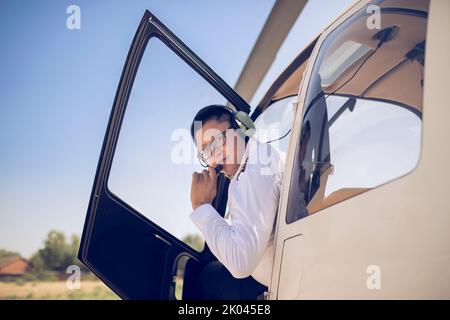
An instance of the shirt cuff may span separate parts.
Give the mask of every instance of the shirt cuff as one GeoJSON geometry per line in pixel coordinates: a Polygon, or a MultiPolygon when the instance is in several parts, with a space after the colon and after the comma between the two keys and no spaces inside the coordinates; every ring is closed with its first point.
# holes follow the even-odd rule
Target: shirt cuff
{"type": "Polygon", "coordinates": [[[203,204],[194,210],[190,215],[190,217],[193,223],[199,227],[204,226],[210,223],[211,219],[216,219],[221,217],[211,204],[203,204]]]}

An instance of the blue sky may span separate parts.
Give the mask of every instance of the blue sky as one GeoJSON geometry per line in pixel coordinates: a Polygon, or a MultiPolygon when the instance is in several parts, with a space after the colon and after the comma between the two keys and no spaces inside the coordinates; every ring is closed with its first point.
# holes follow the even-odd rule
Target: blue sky
{"type": "MultiPolygon", "coordinates": [[[[162,1],[24,1],[3,0],[0,4],[0,38],[2,45],[0,54],[0,248],[18,251],[28,258],[39,247],[50,229],[62,230],[68,234],[81,234],[100,149],[119,78],[133,35],[145,9],[149,9],[157,16],[229,84],[234,84],[273,4],[273,0],[193,1],[180,0],[162,1]],[[81,9],[81,30],[67,30],[66,25],[66,7],[76,3],[81,9]]],[[[252,106],[259,100],[275,78],[305,45],[332,19],[349,6],[352,1],[311,0],[291,31],[276,60],[252,101],[252,106]]],[[[149,194],[163,188],[174,188],[173,198],[182,198],[179,203],[188,203],[189,186],[175,175],[165,181],[132,188],[124,188],[123,192],[136,190],[136,202],[145,199],[145,186],[149,194]]],[[[130,111],[121,144],[133,147],[134,137],[145,128],[146,122],[136,123],[140,118],[138,106],[130,111]],[[142,129],[133,133],[134,128],[142,129]]],[[[177,125],[188,124],[193,110],[179,113],[166,107],[158,109],[160,126],[170,125],[174,114],[179,116],[177,125]]],[[[135,90],[136,106],[140,100],[138,85],[148,86],[147,79],[158,85],[157,79],[171,82],[169,77],[176,69],[167,64],[166,73],[159,73],[158,79],[145,72],[135,90]]],[[[149,61],[149,70],[159,55],[156,49],[145,54],[143,62],[149,61]]],[[[151,208],[165,213],[168,195],[158,203],[151,203],[151,208]]],[[[209,91],[196,79],[198,86],[184,87],[180,93],[198,90],[209,91]]],[[[169,92],[159,91],[161,95],[175,99],[173,90],[169,92]]],[[[185,77],[178,77],[179,82],[195,77],[187,72],[185,77]]],[[[149,162],[154,166],[164,158],[160,156],[149,162]]],[[[121,170],[116,177],[127,177],[128,171],[121,170]]],[[[170,58],[161,50],[161,58],[170,63],[170,58]]],[[[196,95],[190,94],[196,102],[205,102],[196,95]]],[[[142,141],[153,143],[140,134],[142,141]]],[[[123,184],[117,183],[117,192],[123,184]]],[[[145,183],[141,176],[140,183],[145,183]]]]}

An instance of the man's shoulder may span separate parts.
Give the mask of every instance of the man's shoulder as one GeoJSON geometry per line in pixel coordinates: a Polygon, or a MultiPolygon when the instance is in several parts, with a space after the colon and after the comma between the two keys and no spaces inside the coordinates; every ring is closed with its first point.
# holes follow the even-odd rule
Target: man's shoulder
{"type": "Polygon", "coordinates": [[[271,176],[276,175],[282,173],[284,166],[284,158],[282,154],[275,148],[271,144],[259,141],[255,139],[250,139],[249,142],[248,158],[247,163],[246,170],[248,169],[251,173],[260,175],[265,176],[271,176]]]}

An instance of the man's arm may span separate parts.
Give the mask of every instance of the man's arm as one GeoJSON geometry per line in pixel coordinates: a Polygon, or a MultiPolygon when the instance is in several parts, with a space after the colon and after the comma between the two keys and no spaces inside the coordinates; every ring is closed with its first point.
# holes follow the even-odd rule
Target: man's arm
{"type": "Polygon", "coordinates": [[[258,167],[249,167],[238,181],[234,181],[230,184],[229,205],[231,220],[230,226],[208,202],[199,206],[191,213],[191,218],[202,234],[211,251],[216,257],[230,272],[235,278],[244,278],[252,274],[261,259],[272,233],[279,200],[279,184],[274,175],[261,175],[258,167]]]}

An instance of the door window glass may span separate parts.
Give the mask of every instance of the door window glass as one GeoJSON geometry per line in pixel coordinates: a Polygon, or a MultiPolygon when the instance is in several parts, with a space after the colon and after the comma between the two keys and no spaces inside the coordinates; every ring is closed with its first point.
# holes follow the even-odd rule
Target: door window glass
{"type": "Polygon", "coordinates": [[[196,157],[196,148],[190,135],[190,127],[192,120],[199,109],[210,104],[225,104],[227,100],[157,38],[151,38],[144,53],[132,90],[124,117],[108,183],[109,190],[144,216],[195,249],[201,251],[204,241],[189,217],[192,210],[190,200],[190,189],[192,172],[203,170],[196,157]]]}

